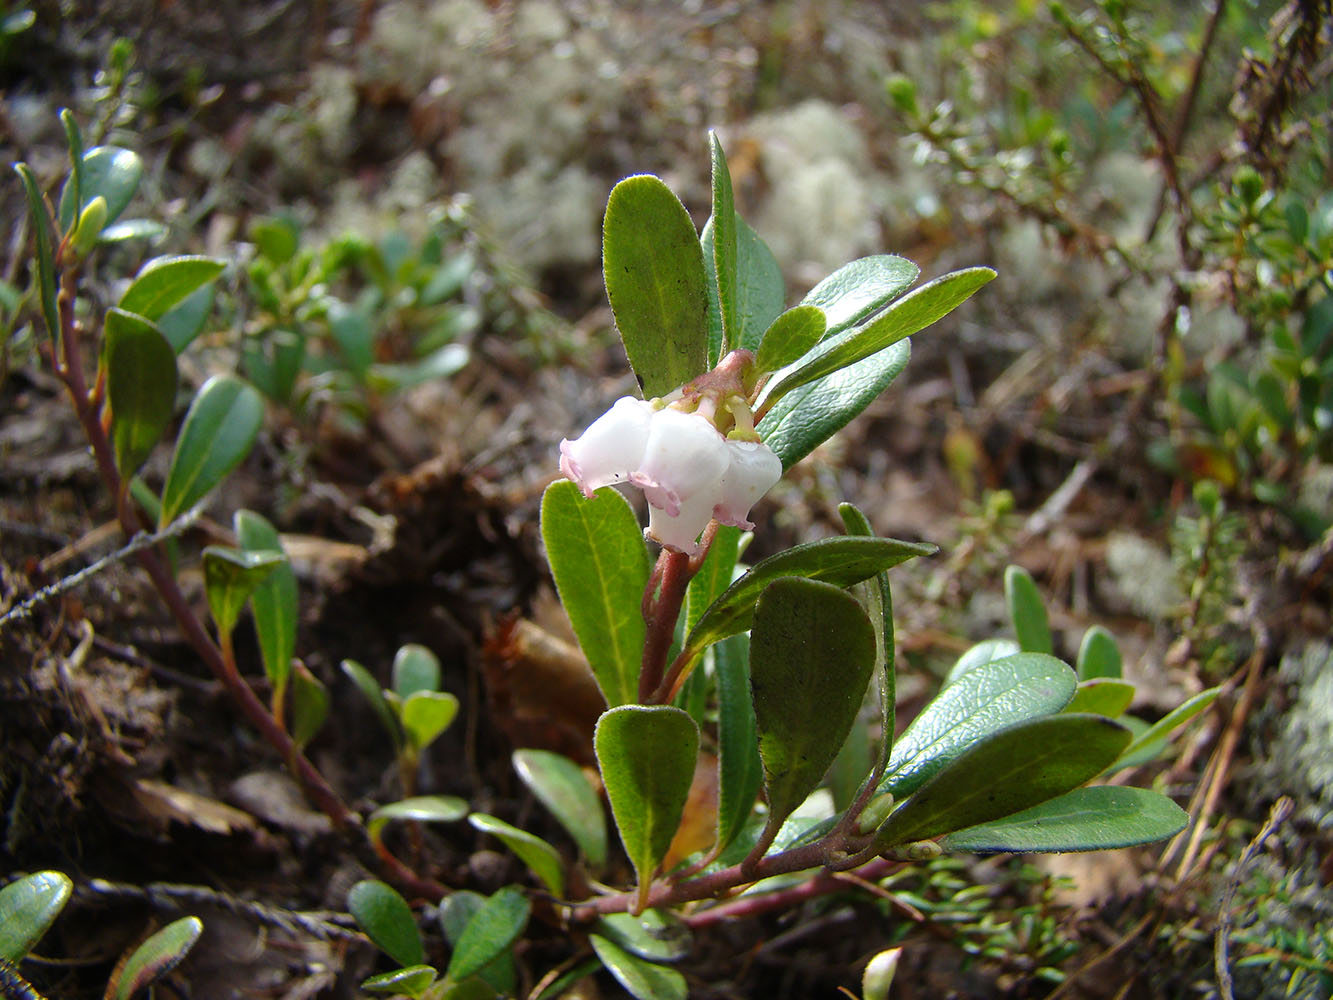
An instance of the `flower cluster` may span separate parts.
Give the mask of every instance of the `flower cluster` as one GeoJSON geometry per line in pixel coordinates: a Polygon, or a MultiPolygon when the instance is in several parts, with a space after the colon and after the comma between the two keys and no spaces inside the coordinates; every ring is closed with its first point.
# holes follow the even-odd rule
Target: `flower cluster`
{"type": "Polygon", "coordinates": [[[560,470],[590,498],[599,487],[628,482],[642,489],[650,506],[649,536],[670,549],[690,555],[698,554],[698,537],[711,520],[748,529],[754,526],[747,520],[750,509],[779,479],[782,471],[781,460],[751,432],[725,436],[700,410],[693,412],[623,396],[576,440],[561,440],[560,470]]]}

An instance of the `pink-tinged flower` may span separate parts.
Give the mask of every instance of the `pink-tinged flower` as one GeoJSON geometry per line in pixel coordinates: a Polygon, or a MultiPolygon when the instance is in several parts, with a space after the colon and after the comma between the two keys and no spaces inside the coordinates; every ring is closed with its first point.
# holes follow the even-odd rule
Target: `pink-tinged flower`
{"type": "Polygon", "coordinates": [[[560,444],[560,471],[578,485],[586,497],[591,498],[595,490],[601,487],[629,481],[632,474],[639,468],[647,443],[654,410],[648,402],[630,397],[622,397],[575,440],[563,439],[560,444]]]}
{"type": "Polygon", "coordinates": [[[730,456],[730,463],[720,482],[720,498],[712,514],[719,522],[749,530],[755,526],[748,519],[749,509],[778,482],[782,473],[782,462],[768,446],[759,441],[728,440],[727,445],[730,456]]]}
{"type": "Polygon", "coordinates": [[[664,509],[669,516],[677,517],[682,503],[713,486],[728,468],[729,460],[726,440],[712,423],[702,416],[668,408],[654,414],[641,462],[637,470],[630,475],[629,481],[643,489],[651,506],[664,509]]]}

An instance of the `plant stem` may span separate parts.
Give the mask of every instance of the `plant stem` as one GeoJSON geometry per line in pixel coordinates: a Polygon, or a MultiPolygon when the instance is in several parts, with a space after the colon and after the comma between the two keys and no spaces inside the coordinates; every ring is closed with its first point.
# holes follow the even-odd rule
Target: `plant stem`
{"type": "Polygon", "coordinates": [[[647,628],[639,678],[638,699],[641,704],[661,703],[661,688],[668,655],[693,569],[689,556],[663,547],[648,585],[650,589],[657,583],[657,595],[645,594],[644,615],[647,628]]]}

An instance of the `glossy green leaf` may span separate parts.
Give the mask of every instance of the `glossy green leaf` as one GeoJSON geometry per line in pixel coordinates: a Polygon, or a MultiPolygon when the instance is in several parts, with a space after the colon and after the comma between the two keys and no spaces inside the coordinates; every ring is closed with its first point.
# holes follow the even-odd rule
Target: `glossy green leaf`
{"type": "Polygon", "coordinates": [[[1172,732],[1192,719],[1209,706],[1221,692],[1221,687],[1214,687],[1198,693],[1168,713],[1133,740],[1132,744],[1125,751],[1125,758],[1132,757],[1147,747],[1166,738],[1172,732]]]}
{"type": "Polygon", "coordinates": [[[415,919],[406,901],[390,886],[380,880],[364,880],[355,884],[349,892],[347,900],[348,909],[361,928],[378,948],[402,966],[407,967],[424,964],[424,949],[415,919]]]}
{"type": "Polygon", "coordinates": [[[396,752],[401,750],[404,738],[397,716],[386,701],[383,690],[372,674],[362,664],[350,659],[344,659],[341,664],[342,670],[353,682],[369,704],[392,739],[396,752]]]}
{"type": "Polygon", "coordinates": [[[512,760],[515,770],[526,786],[551,813],[569,834],[594,870],[606,865],[608,845],[605,816],[600,798],[578,764],[568,758],[549,751],[537,749],[520,749],[513,752],[512,760]]]}
{"type": "Polygon", "coordinates": [[[192,294],[217,278],[225,267],[225,261],[204,256],[169,256],[157,258],[145,264],[120,299],[119,307],[127,312],[136,313],[151,320],[157,320],[192,294]]]}
{"type": "Polygon", "coordinates": [[[1034,653],[1020,653],[980,665],[941,690],[897,739],[880,791],[890,791],[900,800],[964,751],[990,733],[1027,719],[1060,712],[1073,696],[1077,682],[1073,669],[1052,656],[1034,653]]]}
{"type": "Polygon", "coordinates": [[[925,782],[876,832],[876,844],[888,847],[931,838],[1010,815],[1062,795],[1092,779],[1114,761],[1131,741],[1130,730],[1104,717],[1093,715],[1061,714],[1030,719],[990,734],[970,747],[925,782]]]}
{"type": "Polygon", "coordinates": [[[1189,815],[1169,798],[1153,791],[1131,787],[1095,786],[1078,789],[1010,816],[950,833],[940,843],[947,850],[982,852],[1066,852],[1111,849],[1145,844],[1168,838],[1185,829],[1189,815]]]}
{"type": "Polygon", "coordinates": [[[1123,714],[1132,701],[1135,691],[1134,685],[1109,677],[1100,677],[1080,682],[1073,698],[1063,711],[1098,714],[1112,718],[1116,718],[1123,714]]]}
{"type": "Polygon", "coordinates": [[[459,708],[458,698],[449,692],[429,691],[416,691],[403,701],[399,711],[399,717],[408,742],[418,753],[426,748],[445,731],[457,715],[459,708]]]}
{"type": "Polygon", "coordinates": [[[589,939],[598,958],[630,995],[639,1000],[687,1000],[688,990],[684,977],[676,970],[648,961],[630,953],[607,938],[597,934],[590,934],[589,939]]]}
{"type": "Polygon", "coordinates": [[[72,216],[77,216],[91,199],[84,196],[85,186],[83,161],[84,147],[82,135],[73,112],[69,108],[61,109],[59,118],[66,134],[66,143],[70,156],[71,170],[68,181],[71,190],[72,206],[72,216]]]}
{"type": "Polygon", "coordinates": [[[991,661],[1004,658],[1021,651],[1017,642],[1006,638],[993,638],[976,643],[959,656],[947,674],[944,682],[946,686],[952,683],[964,674],[975,668],[991,661]]]}
{"type": "Polygon", "coordinates": [[[765,589],[755,609],[750,647],[750,680],[769,811],[769,827],[774,830],[801,804],[828,770],[855,720],[876,662],[876,642],[873,627],[857,599],[837,586],[815,580],[791,577],[777,580],[765,589]]]}
{"type": "Polygon", "coordinates": [[[911,260],[895,255],[873,255],[850,262],[823,279],[806,294],[801,304],[818,307],[826,312],[828,328],[826,336],[830,338],[865,321],[907,291],[919,276],[919,268],[911,260]]]}
{"type": "Polygon", "coordinates": [[[201,388],[191,404],[179,436],[162,495],[161,526],[165,526],[205,497],[249,452],[262,424],[264,413],[263,397],[253,388],[233,375],[211,377],[201,388]]]}
{"type": "Polygon", "coordinates": [[[268,550],[246,551],[219,546],[208,546],[202,552],[206,600],[219,633],[228,634],[233,630],[243,607],[253,592],[285,559],[282,553],[268,550]]]}
{"type": "Polygon", "coordinates": [[[293,670],[290,676],[291,726],[291,738],[298,748],[304,748],[322,727],[327,719],[330,708],[330,696],[322,682],[299,661],[295,661],[293,670]]]}
{"type": "Polygon", "coordinates": [[[713,279],[715,280],[723,331],[721,353],[726,353],[740,342],[740,323],[738,309],[738,251],[736,217],[731,179],[724,151],[715,131],[709,130],[711,174],[713,279]]]}
{"type": "Polygon", "coordinates": [[[718,744],[718,799],[716,851],[720,852],[734,841],[753,813],[758,794],[763,782],[763,769],[758,750],[757,735],[749,676],[749,637],[743,633],[727,638],[713,647],[715,678],[718,706],[717,734],[718,744]]]}
{"type": "Polygon", "coordinates": [[[431,650],[421,644],[409,643],[401,646],[396,652],[391,671],[391,689],[404,700],[417,691],[435,692],[441,689],[441,669],[438,659],[431,650]]]}
{"type": "MultiPolygon", "coordinates": [[[[252,612],[266,675],[274,692],[282,691],[287,684],[296,647],[298,604],[298,587],[296,577],[289,559],[285,558],[254,590],[250,597],[252,612]]],[[[274,527],[262,516],[250,510],[238,510],[233,517],[233,527],[239,546],[245,551],[283,552],[280,536],[274,527]]]]}
{"type": "Polygon", "coordinates": [[[663,395],[706,370],[708,297],[701,244],[687,210],[659,177],[640,174],[620,181],[611,192],[605,214],[603,237],[603,269],[608,298],[630,363],[648,398],[663,395]]]}
{"type": "Polygon", "coordinates": [[[679,825],[696,766],[699,736],[695,723],[685,711],[669,706],[626,705],[606,711],[599,719],[594,736],[594,747],[611,809],[628,856],[638,875],[641,903],[679,825]]]}
{"type": "Polygon", "coordinates": [[[692,950],[693,936],[688,925],[671,910],[649,909],[636,916],[628,913],[609,914],[601,918],[595,926],[596,932],[632,954],[652,962],[673,962],[685,958],[692,950]]]}
{"type": "MultiPolygon", "coordinates": [[[[137,191],[143,172],[143,163],[139,156],[131,150],[110,146],[99,146],[87,150],[82,156],[81,184],[77,199],[85,206],[97,196],[103,197],[107,204],[107,224],[112,223],[121,215],[137,191]]],[[[68,230],[76,218],[77,209],[73,180],[66,184],[61,194],[58,215],[62,229],[68,230]]]]}
{"type": "Polygon", "coordinates": [[[160,330],[145,317],[113,308],[107,312],[104,328],[103,361],[106,371],[107,396],[112,412],[111,435],[117,467],[123,477],[132,476],[147,458],[164,433],[174,414],[177,383],[177,369],[175,352],[160,330]]]}
{"type": "Polygon", "coordinates": [[[583,497],[575,483],[563,479],[548,486],[542,499],[541,532],[556,586],[575,633],[609,707],[633,702],[637,697],[638,675],[645,636],[642,601],[651,566],[641,527],[629,503],[611,487],[602,488],[591,500],[583,497]]]}
{"type": "Polygon", "coordinates": [[[1116,640],[1108,630],[1099,625],[1093,625],[1084,634],[1076,660],[1076,671],[1081,681],[1099,678],[1107,678],[1118,679],[1122,677],[1123,667],[1122,657],[1116,640]]]}
{"type": "Polygon", "coordinates": [[[203,930],[203,922],[195,916],[187,916],[169,924],[145,940],[113,975],[106,994],[121,1000],[129,1000],[179,964],[193,947],[203,930]]]}
{"type": "Polygon", "coordinates": [[[517,887],[507,886],[494,893],[472,916],[454,948],[446,974],[450,980],[458,981],[478,973],[510,949],[526,928],[532,905],[517,887]]]}
{"type": "Polygon", "coordinates": [[[400,995],[416,998],[422,995],[437,979],[437,971],[429,965],[414,965],[369,977],[361,982],[361,989],[367,992],[400,995]]]}
{"type": "Polygon", "coordinates": [[[469,818],[469,823],[478,830],[498,838],[525,863],[554,896],[561,897],[564,891],[564,871],[559,852],[544,840],[488,814],[474,813],[469,818]]]}
{"type": "Polygon", "coordinates": [[[1053,642],[1046,611],[1041,595],[1031,575],[1021,566],[1011,565],[1006,568],[1004,579],[1006,600],[1010,617],[1014,627],[1017,641],[1023,651],[1050,654],[1053,650],[1053,642]]]}
{"type": "Polygon", "coordinates": [[[107,225],[102,232],[100,242],[105,245],[113,244],[135,239],[153,240],[166,235],[166,226],[154,220],[141,219],[127,219],[107,225]]]}
{"type": "Polygon", "coordinates": [[[203,331],[215,302],[215,287],[211,284],[205,284],[166,311],[157,321],[159,328],[178,355],[188,347],[203,331]]]}
{"type": "Polygon", "coordinates": [[[759,562],[733,584],[709,607],[689,634],[685,647],[700,653],[707,645],[749,629],[756,603],[768,584],[781,577],[800,577],[824,581],[840,587],[850,586],[914,557],[932,554],[937,549],[933,545],[873,537],[841,536],[801,544],[759,562]]]}
{"type": "Polygon", "coordinates": [[[936,279],[898,299],[876,317],[843,338],[830,338],[814,352],[814,357],[797,362],[790,370],[778,374],[763,398],[771,404],[792,390],[860,362],[901,341],[945,316],[996,275],[991,268],[975,267],[953,272],[936,279]]]}
{"type": "MultiPolygon", "coordinates": [[[[876,634],[876,672],[880,679],[881,737],[877,765],[882,770],[887,764],[896,731],[896,645],[891,588],[887,572],[880,572],[873,578],[856,585],[855,594],[865,608],[876,634]]],[[[870,522],[860,510],[850,503],[841,503],[838,509],[848,535],[874,536],[870,522]]]]}
{"type": "Polygon", "coordinates": [[[72,891],[72,882],[65,874],[55,871],[40,871],[19,878],[0,889],[0,958],[13,963],[21,961],[41,938],[63,909],[72,891]]]}
{"type": "Polygon", "coordinates": [[[823,311],[816,306],[800,305],[781,314],[764,334],[756,357],[756,367],[762,372],[773,372],[791,363],[806,353],[819,341],[826,331],[826,321],[823,311]]]}
{"type": "Polygon", "coordinates": [[[367,831],[372,840],[381,840],[385,825],[394,821],[435,822],[455,822],[466,817],[469,807],[466,801],[456,796],[429,795],[411,797],[388,804],[375,810],[367,819],[367,831]]]}
{"type": "MultiPolygon", "coordinates": [[[[472,994],[468,989],[481,983],[489,991],[488,995],[517,996],[517,972],[512,950],[502,952],[497,959],[481,969],[476,976],[452,987],[440,1000],[467,1000],[472,994]]],[[[440,925],[451,947],[457,947],[475,916],[488,902],[487,897],[469,890],[459,890],[449,894],[441,901],[438,912],[440,925]]]]}
{"type": "Polygon", "coordinates": [[[99,241],[106,223],[107,207],[105,199],[98,195],[81,212],[73,229],[68,238],[67,247],[72,251],[74,259],[82,259],[93,250],[99,241]]]}
{"type": "Polygon", "coordinates": [[[58,312],[51,219],[34,176],[26,163],[17,163],[15,168],[23,184],[34,234],[36,281],[39,302],[49,335],[54,342],[59,339],[61,326],[58,312]]]}
{"type": "Polygon", "coordinates": [[[910,342],[903,340],[878,354],[790,392],[777,401],[759,423],[759,431],[763,439],[782,461],[785,471],[850,422],[883,392],[904,370],[910,357],[910,342]]]}

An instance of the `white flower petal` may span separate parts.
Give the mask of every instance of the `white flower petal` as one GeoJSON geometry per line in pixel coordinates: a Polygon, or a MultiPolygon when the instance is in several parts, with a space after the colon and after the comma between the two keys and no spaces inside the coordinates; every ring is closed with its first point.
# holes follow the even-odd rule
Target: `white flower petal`
{"type": "Polygon", "coordinates": [[[565,439],[560,442],[560,469],[563,474],[578,484],[584,495],[590,497],[600,487],[628,481],[641,463],[654,415],[650,403],[630,397],[621,397],[609,410],[590,425],[580,437],[572,441],[565,439]]]}
{"type": "Polygon", "coordinates": [[[719,498],[713,514],[721,523],[748,529],[755,527],[747,518],[751,507],[777,483],[782,473],[781,461],[769,447],[761,442],[727,440],[730,462],[728,468],[721,478],[719,489],[719,498]]]}
{"type": "Polygon", "coordinates": [[[690,556],[697,555],[699,550],[697,539],[712,519],[716,496],[713,490],[705,490],[680,503],[674,515],[659,506],[650,505],[649,537],[667,547],[690,556]]]}
{"type": "Polygon", "coordinates": [[[643,489],[651,505],[675,517],[681,504],[705,488],[713,486],[726,470],[730,462],[725,440],[713,424],[703,417],[668,408],[654,414],[642,460],[637,470],[628,479],[643,489]]]}

